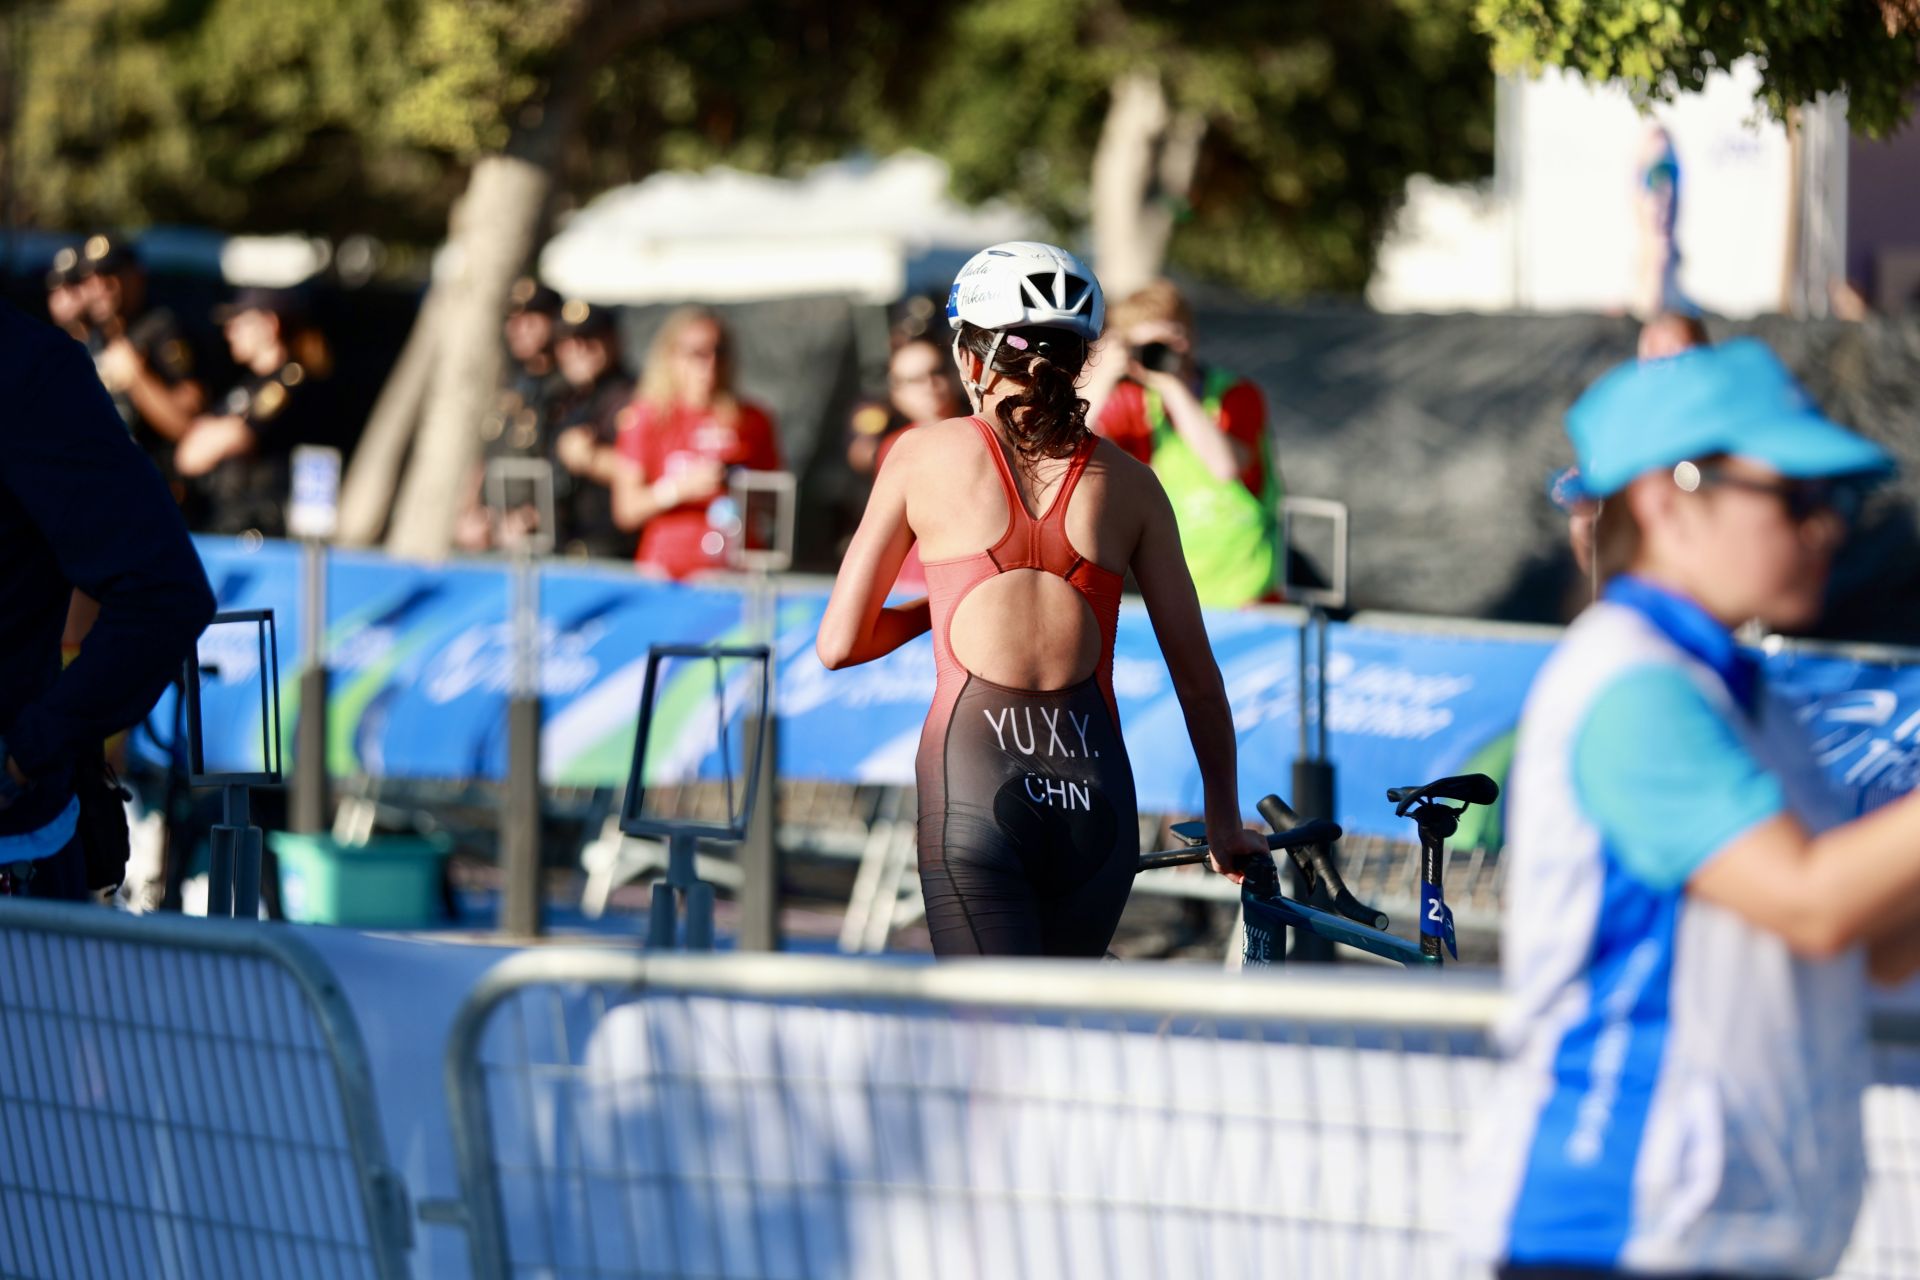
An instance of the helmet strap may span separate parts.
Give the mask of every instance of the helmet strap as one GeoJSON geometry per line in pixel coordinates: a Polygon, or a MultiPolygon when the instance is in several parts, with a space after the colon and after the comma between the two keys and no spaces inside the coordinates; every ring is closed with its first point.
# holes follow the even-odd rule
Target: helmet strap
{"type": "MultiPolygon", "coordinates": [[[[985,386],[977,379],[968,376],[960,335],[956,333],[953,346],[954,358],[971,405],[976,414],[982,411],[985,386]]],[[[991,364],[1004,337],[1004,331],[995,330],[992,343],[981,362],[982,374],[992,373],[991,364]]],[[[996,373],[993,380],[998,381],[996,373]]]]}

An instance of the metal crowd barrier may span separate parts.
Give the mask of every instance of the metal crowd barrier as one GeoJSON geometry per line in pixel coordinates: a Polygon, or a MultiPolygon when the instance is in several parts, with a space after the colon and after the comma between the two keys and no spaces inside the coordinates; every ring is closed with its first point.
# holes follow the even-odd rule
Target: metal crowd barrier
{"type": "MultiPolygon", "coordinates": [[[[478,1280],[650,1277],[1101,1277],[1329,1275],[1483,1278],[1455,1258],[1451,1240],[1460,1132],[1490,1080],[1489,1031],[1500,1003],[1493,987],[1460,977],[1347,970],[1262,980],[1168,967],[981,962],[911,965],[792,955],[699,957],[556,949],[509,958],[488,975],[457,1017],[445,1064],[462,1185],[461,1208],[478,1280]]],[[[1876,1080],[1866,1100],[1871,1177],[1861,1221],[1839,1278],[1894,1280],[1920,1271],[1920,1020],[1877,1019],[1876,1080]]]]}
{"type": "Polygon", "coordinates": [[[0,898],[0,1275],[45,1280],[200,1280],[207,1277],[402,1280],[412,1233],[404,1185],[388,1165],[365,1047],[343,996],[322,961],[280,927],[121,914],[102,909],[0,898]]]}
{"type": "Polygon", "coordinates": [[[457,1018],[445,1065],[476,1277],[1015,1277],[1210,1275],[1454,1276],[1446,1208],[1455,1137],[1488,1075],[1484,1035],[1498,998],[1487,986],[1350,972],[1276,981],[1156,967],[990,962],[915,965],[797,956],[688,957],[557,950],[511,957],[488,976],[457,1018]]]}

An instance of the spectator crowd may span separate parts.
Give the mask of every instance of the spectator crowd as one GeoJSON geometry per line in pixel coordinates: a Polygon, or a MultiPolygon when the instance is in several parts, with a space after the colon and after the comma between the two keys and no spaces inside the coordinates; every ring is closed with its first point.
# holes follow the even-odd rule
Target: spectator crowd
{"type": "Polygon", "coordinates": [[[779,471],[782,463],[773,416],[765,408],[737,394],[732,335],[720,315],[703,307],[685,307],[668,314],[654,336],[638,379],[625,368],[618,324],[613,311],[581,300],[566,300],[538,282],[524,278],[512,291],[505,338],[510,361],[495,410],[482,426],[483,458],[470,480],[456,539],[468,551],[509,548],[527,539],[572,555],[629,559],[645,574],[677,579],[726,566],[729,541],[739,530],[727,491],[737,470],[779,471]],[[551,477],[550,530],[535,492],[487,483],[488,470],[501,458],[545,464],[551,477]]]}
{"type": "MultiPolygon", "coordinates": [[[[573,556],[631,560],[642,573],[676,580],[725,566],[743,525],[729,490],[738,471],[780,471],[785,467],[773,414],[738,391],[734,338],[721,314],[700,306],[676,309],[659,323],[639,371],[630,367],[617,312],[524,278],[512,290],[503,334],[508,366],[491,409],[479,424],[480,458],[465,487],[454,543],[468,553],[528,547],[573,556]]],[[[339,406],[329,387],[333,356],[300,290],[245,288],[209,314],[225,350],[201,350],[188,324],[149,297],[147,271],[133,245],[103,233],[57,253],[46,279],[46,309],[51,322],[86,346],[127,430],[164,478],[191,530],[283,536],[293,448],[331,439],[339,406]]],[[[1083,388],[1096,429],[1155,470],[1174,501],[1183,544],[1204,604],[1223,607],[1280,598],[1285,557],[1278,543],[1280,482],[1261,393],[1252,383],[1197,356],[1191,308],[1172,283],[1157,281],[1116,304],[1083,388]]],[[[844,448],[857,506],[900,435],[916,425],[969,413],[936,307],[916,298],[893,333],[884,393],[856,405],[844,448]]],[[[899,578],[903,590],[924,585],[917,557],[910,557],[899,578]]]]}
{"type": "Polygon", "coordinates": [[[147,272],[133,246],[99,233],[57,254],[46,279],[47,313],[54,324],[85,345],[128,433],[161,473],[192,530],[230,534],[256,531],[269,537],[283,533],[289,462],[293,447],[321,438],[330,424],[331,353],[297,291],[247,287],[211,314],[225,341],[225,353],[201,352],[174,313],[149,301],[147,272]]]}

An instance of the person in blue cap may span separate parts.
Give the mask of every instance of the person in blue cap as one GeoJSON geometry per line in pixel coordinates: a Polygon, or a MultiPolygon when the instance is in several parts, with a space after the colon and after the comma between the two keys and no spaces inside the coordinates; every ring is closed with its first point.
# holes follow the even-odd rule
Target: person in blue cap
{"type": "Polygon", "coordinates": [[[1567,419],[1585,490],[1602,501],[1596,552],[1605,586],[1542,667],[1522,712],[1512,781],[1502,962],[1509,999],[1496,1094],[1469,1145],[1470,1193],[1460,1207],[1465,1250],[1506,1277],[1826,1276],[1843,1254],[1861,1199],[1864,1175],[1860,1106],[1868,1068],[1865,979],[1900,980],[1920,967],[1920,798],[1909,796],[1858,819],[1826,783],[1795,714],[1768,694],[1756,658],[1736,645],[1733,630],[1750,619],[1793,630],[1817,618],[1831,562],[1861,491],[1893,466],[1885,450],[1827,420],[1764,344],[1741,340],[1610,371],[1575,403],[1567,419]]]}

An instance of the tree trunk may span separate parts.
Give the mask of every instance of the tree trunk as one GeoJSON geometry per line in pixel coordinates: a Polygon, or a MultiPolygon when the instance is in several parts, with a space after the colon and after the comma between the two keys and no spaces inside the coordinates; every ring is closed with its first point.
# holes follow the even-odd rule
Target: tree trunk
{"type": "Polygon", "coordinates": [[[553,184],[552,164],[510,154],[486,156],[476,163],[456,215],[452,273],[431,285],[428,306],[437,306],[435,356],[417,440],[394,510],[386,547],[396,555],[435,560],[447,554],[464,488],[480,453],[479,425],[500,385],[503,355],[501,326],[512,282],[531,256],[536,230],[553,184]]]}
{"type": "Polygon", "coordinates": [[[392,369],[355,448],[341,493],[339,545],[367,547],[381,540],[393,510],[402,467],[424,406],[438,350],[436,320],[442,310],[439,294],[429,288],[399,358],[392,369]]]}
{"type": "Polygon", "coordinates": [[[525,111],[504,153],[477,160],[451,222],[452,275],[431,285],[428,304],[436,310],[433,367],[416,442],[388,532],[387,547],[397,555],[437,559],[448,552],[464,486],[481,451],[478,425],[498,391],[504,353],[501,327],[513,278],[529,263],[563,149],[584,110],[593,74],[612,56],[640,39],[743,8],[747,0],[585,0],[565,53],[551,72],[546,99],[525,111]]]}
{"type": "Polygon", "coordinates": [[[1177,211],[1190,195],[1206,121],[1194,112],[1171,110],[1158,74],[1134,69],[1123,74],[1114,83],[1107,115],[1092,163],[1092,229],[1097,271],[1108,296],[1117,300],[1161,274],[1177,211]]]}

